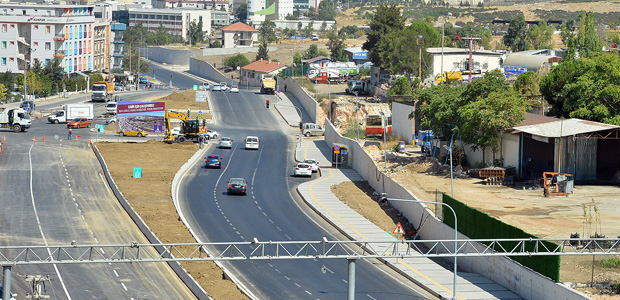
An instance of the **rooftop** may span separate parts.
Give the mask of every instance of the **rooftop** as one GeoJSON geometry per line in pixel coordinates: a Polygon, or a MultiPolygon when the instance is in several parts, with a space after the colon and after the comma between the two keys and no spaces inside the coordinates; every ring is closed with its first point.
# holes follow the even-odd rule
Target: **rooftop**
{"type": "Polygon", "coordinates": [[[275,62],[264,60],[260,59],[262,60],[259,60],[242,67],[243,70],[248,70],[265,73],[271,72],[277,70],[281,68],[285,68],[287,66],[284,64],[279,62],[275,62]]]}
{"type": "Polygon", "coordinates": [[[543,123],[513,127],[514,133],[523,132],[542,137],[553,138],[564,137],[601,131],[620,128],[620,126],[578,119],[556,120],[555,121],[543,123]]]}
{"type": "MultiPolygon", "coordinates": [[[[443,53],[446,54],[469,54],[469,49],[465,48],[460,48],[444,47],[443,49],[443,53]]],[[[487,50],[474,50],[473,54],[478,55],[484,54],[485,55],[494,55],[499,56],[504,55],[504,53],[487,50]]],[[[426,49],[427,52],[433,54],[441,54],[442,52],[442,48],[440,47],[430,47],[426,49]]]]}
{"type": "Polygon", "coordinates": [[[260,31],[242,22],[237,22],[232,24],[221,28],[222,31],[246,31],[256,32],[260,31]]]}

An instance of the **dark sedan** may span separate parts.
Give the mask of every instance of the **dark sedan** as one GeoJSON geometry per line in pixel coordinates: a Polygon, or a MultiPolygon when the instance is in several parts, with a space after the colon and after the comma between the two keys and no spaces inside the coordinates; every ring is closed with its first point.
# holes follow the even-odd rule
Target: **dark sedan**
{"type": "Polygon", "coordinates": [[[210,155],[206,157],[205,162],[205,168],[221,168],[221,158],[218,156],[220,155],[210,155]]]}
{"type": "Polygon", "coordinates": [[[242,178],[231,178],[228,182],[228,186],[227,191],[228,195],[237,194],[246,195],[247,193],[247,182],[242,178]]]}

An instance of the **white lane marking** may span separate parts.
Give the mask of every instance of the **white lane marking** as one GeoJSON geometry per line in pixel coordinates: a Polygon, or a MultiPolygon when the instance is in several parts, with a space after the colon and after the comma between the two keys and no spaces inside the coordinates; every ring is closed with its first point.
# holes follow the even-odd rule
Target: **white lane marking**
{"type": "Polygon", "coordinates": [[[266,217],[267,217],[267,214],[264,212],[261,213],[266,217]]]}
{"type": "Polygon", "coordinates": [[[377,299],[368,294],[366,294],[367,297],[371,299],[375,300],[377,299]]]}
{"type": "Polygon", "coordinates": [[[254,172],[252,178],[252,186],[254,186],[255,176],[258,169],[258,165],[261,159],[263,150],[263,147],[261,147],[259,153],[259,155],[254,172]]]}
{"type": "MultiPolygon", "coordinates": [[[[31,152],[33,145],[30,146],[29,153],[30,177],[30,191],[31,201],[33,208],[35,216],[36,221],[41,235],[45,244],[45,246],[49,246],[48,242],[42,229],[42,227],[35,203],[33,189],[33,177],[32,156],[31,152]]],[[[56,264],[52,264],[56,273],[67,298],[70,300],[72,299],[67,289],[64,281],[60,273],[56,264]]],[[[50,250],[51,249],[47,248],[48,255],[52,255],[50,250]]]]}
{"type": "Polygon", "coordinates": [[[294,283],[294,285],[300,288],[301,288],[301,285],[297,284],[299,283],[294,283]]]}
{"type": "MultiPolygon", "coordinates": [[[[100,250],[104,255],[105,253],[105,252],[103,248],[100,248],[100,250]]],[[[111,265],[111,264],[110,263],[110,265],[111,265]]]]}
{"type": "Polygon", "coordinates": [[[291,280],[288,276],[284,276],[285,279],[290,281],[291,280]]]}
{"type": "Polygon", "coordinates": [[[293,239],[289,236],[285,234],[285,237],[290,240],[291,240],[293,239]]]}
{"type": "Polygon", "coordinates": [[[341,280],[345,283],[348,283],[348,281],[343,279],[341,280]]]}
{"type": "Polygon", "coordinates": [[[121,284],[125,291],[129,291],[128,290],[124,283],[121,283],[121,284]]]}
{"type": "Polygon", "coordinates": [[[119,277],[119,275],[116,270],[113,270],[113,274],[114,273],[116,277],[119,277]]]}
{"type": "Polygon", "coordinates": [[[99,244],[99,242],[97,238],[94,238],[96,244],[99,244]]]}
{"type": "Polygon", "coordinates": [[[276,226],[276,230],[277,228],[280,232],[281,231],[283,230],[278,226],[276,226]]]}
{"type": "Polygon", "coordinates": [[[309,295],[313,295],[307,290],[304,291],[309,295]]]}
{"type": "Polygon", "coordinates": [[[273,270],[277,271],[275,272],[281,273],[277,268],[273,270]]]}
{"type": "Polygon", "coordinates": [[[326,267],[325,266],[325,270],[331,274],[335,274],[335,272],[334,272],[330,269],[326,267]]]}
{"type": "Polygon", "coordinates": [[[274,221],[272,219],[268,219],[269,222],[273,224],[274,224],[274,221]]]}

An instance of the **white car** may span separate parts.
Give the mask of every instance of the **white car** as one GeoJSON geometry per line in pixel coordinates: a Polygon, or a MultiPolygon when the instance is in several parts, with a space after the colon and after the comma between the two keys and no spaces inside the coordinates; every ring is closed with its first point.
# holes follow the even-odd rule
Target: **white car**
{"type": "Polygon", "coordinates": [[[204,84],[203,82],[203,86],[202,84],[204,90],[211,90],[211,84],[210,84],[206,82],[204,84]]]}
{"type": "Polygon", "coordinates": [[[222,91],[222,86],[218,84],[214,84],[213,86],[212,84],[211,91],[222,91]]]}
{"type": "Polygon", "coordinates": [[[239,93],[239,87],[235,85],[232,85],[230,88],[230,93],[239,93]]]}
{"type": "Polygon", "coordinates": [[[219,135],[220,134],[216,131],[210,130],[210,129],[205,133],[205,137],[208,139],[214,139],[218,137],[219,135]]]}
{"type": "Polygon", "coordinates": [[[233,140],[229,137],[222,137],[220,140],[219,144],[219,148],[232,148],[232,144],[233,140]]]}
{"type": "Polygon", "coordinates": [[[254,149],[258,150],[259,148],[259,138],[255,136],[247,136],[245,140],[245,149],[254,149]]]}
{"type": "Polygon", "coordinates": [[[176,136],[180,135],[180,129],[179,127],[175,127],[171,129],[171,135],[176,136]]]}
{"type": "Polygon", "coordinates": [[[226,82],[220,82],[221,91],[227,91],[229,87],[228,86],[226,82]]]}
{"type": "Polygon", "coordinates": [[[307,164],[311,166],[313,172],[318,172],[319,168],[319,163],[314,159],[305,159],[303,163],[307,164]]]}
{"type": "Polygon", "coordinates": [[[111,113],[117,113],[117,103],[115,102],[108,102],[106,105],[106,112],[111,113]]]}
{"type": "Polygon", "coordinates": [[[311,177],[312,175],[312,168],[309,164],[303,163],[298,163],[295,168],[294,172],[294,176],[307,176],[311,177]]]}
{"type": "Polygon", "coordinates": [[[116,123],[117,122],[117,118],[115,117],[111,117],[106,119],[106,123],[105,124],[107,125],[112,123],[116,123]]]}

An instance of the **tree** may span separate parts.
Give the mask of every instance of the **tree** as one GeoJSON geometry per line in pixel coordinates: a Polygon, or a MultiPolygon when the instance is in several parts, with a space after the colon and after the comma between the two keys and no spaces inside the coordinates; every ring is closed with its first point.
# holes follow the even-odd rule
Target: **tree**
{"type": "Polygon", "coordinates": [[[506,34],[505,33],[503,41],[505,45],[510,47],[514,52],[527,50],[529,48],[526,37],[527,25],[524,16],[521,14],[519,14],[510,21],[510,24],[506,34]]]}
{"type": "Polygon", "coordinates": [[[322,1],[319,3],[318,10],[318,15],[317,19],[319,20],[328,21],[334,21],[336,16],[338,12],[335,3],[330,1],[322,1]]]}
{"type": "Polygon", "coordinates": [[[258,50],[255,61],[257,61],[261,59],[265,60],[269,60],[268,49],[267,50],[268,44],[267,46],[267,41],[264,41],[259,44],[258,50]]]}
{"type": "Polygon", "coordinates": [[[404,17],[401,16],[400,9],[394,5],[390,6],[380,5],[377,10],[369,25],[370,30],[367,34],[367,40],[362,46],[362,48],[368,51],[368,59],[377,66],[381,66],[382,63],[379,51],[375,46],[379,43],[384,36],[386,36],[393,31],[401,31],[404,27],[404,17]]]}
{"type": "MultiPolygon", "coordinates": [[[[11,92],[15,90],[15,84],[16,76],[11,73],[12,72],[8,70],[3,73],[0,73],[0,84],[2,84],[11,92]]],[[[0,100],[5,100],[1,98],[0,98],[0,100]]]]}
{"type": "Polygon", "coordinates": [[[578,29],[576,33],[571,32],[566,34],[566,37],[568,49],[566,55],[566,59],[576,59],[577,54],[581,57],[587,57],[602,52],[602,42],[599,37],[596,28],[597,22],[592,12],[581,12],[577,20],[578,25],[578,29]]]}
{"type": "Polygon", "coordinates": [[[314,22],[312,21],[307,24],[303,31],[303,35],[306,37],[310,37],[312,34],[314,30],[314,22]]]}
{"type": "Polygon", "coordinates": [[[242,67],[250,63],[246,56],[242,54],[238,54],[229,58],[225,60],[226,65],[231,67],[236,70],[238,66],[239,67],[242,67]]]}
{"type": "Polygon", "coordinates": [[[7,89],[1,82],[0,85],[0,100],[4,101],[5,100],[6,100],[8,93],[7,94],[7,89]]]}
{"type": "Polygon", "coordinates": [[[344,42],[344,36],[337,35],[333,30],[328,33],[328,41],[326,45],[330,51],[330,56],[332,60],[337,61],[348,61],[348,57],[344,51],[345,47],[344,42]]]}
{"type": "Polygon", "coordinates": [[[320,32],[322,33],[326,32],[327,28],[327,24],[326,21],[323,21],[320,28],[320,32]]]}
{"type": "Polygon", "coordinates": [[[617,54],[599,53],[576,60],[568,60],[556,67],[545,77],[541,80],[540,87],[541,93],[551,106],[550,115],[558,117],[571,118],[577,118],[616,125],[620,125],[620,78],[619,74],[620,66],[620,58],[617,54]]]}
{"type": "Polygon", "coordinates": [[[513,86],[514,90],[520,93],[525,96],[536,96],[540,95],[540,78],[539,74],[532,71],[528,71],[518,76],[516,81],[513,86]]]}
{"type": "Polygon", "coordinates": [[[308,49],[304,52],[303,57],[303,59],[307,59],[314,58],[320,56],[328,56],[330,55],[323,50],[319,50],[317,44],[311,44],[308,49]]]}
{"type": "Polygon", "coordinates": [[[538,25],[532,25],[527,32],[526,37],[528,43],[535,49],[544,49],[544,48],[548,49],[552,48],[552,41],[553,31],[551,27],[547,23],[545,20],[541,20],[538,25]]]}
{"type": "Polygon", "coordinates": [[[242,4],[234,10],[234,15],[236,19],[242,21],[242,22],[246,21],[247,17],[247,3],[244,3],[242,4]]]}
{"type": "Polygon", "coordinates": [[[408,79],[404,77],[400,77],[395,80],[394,84],[390,89],[388,92],[388,95],[391,96],[412,95],[412,89],[410,83],[408,79]]]}
{"type": "Polygon", "coordinates": [[[275,33],[275,23],[269,20],[265,20],[259,29],[259,40],[261,43],[264,42],[269,43],[277,41],[278,39],[275,33]]]}
{"type": "Polygon", "coordinates": [[[198,43],[204,42],[205,32],[202,30],[203,26],[202,19],[200,19],[197,24],[195,20],[191,22],[188,28],[187,37],[188,41],[191,45],[195,45],[198,43]]]}
{"type": "MultiPolygon", "coordinates": [[[[433,130],[436,136],[449,137],[452,133],[452,129],[454,125],[459,125],[461,121],[458,113],[458,109],[464,102],[460,95],[466,87],[462,85],[438,85],[425,89],[417,90],[418,98],[421,103],[419,107],[415,112],[420,118],[421,122],[421,128],[433,130]]],[[[409,117],[414,118],[411,114],[409,117]]]]}

